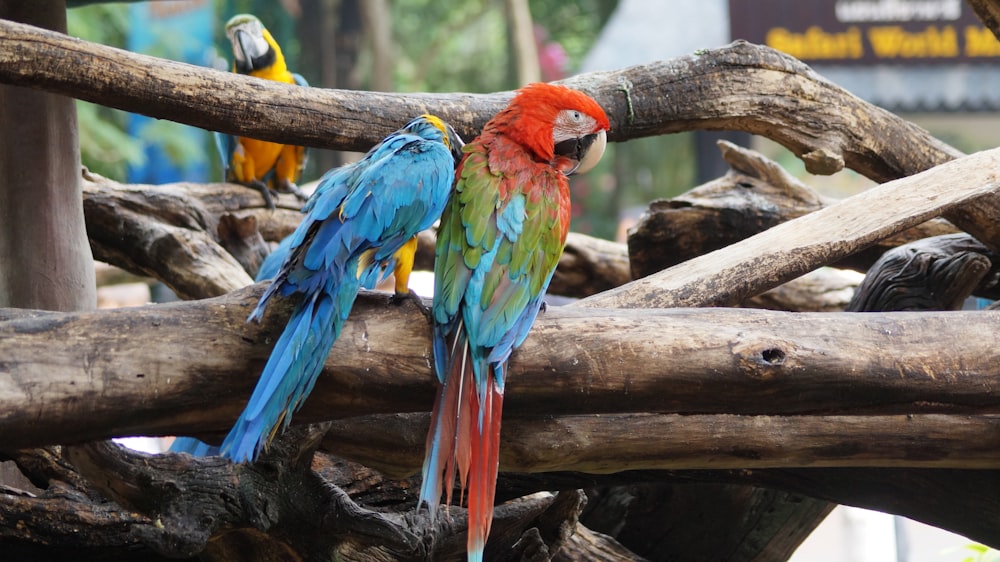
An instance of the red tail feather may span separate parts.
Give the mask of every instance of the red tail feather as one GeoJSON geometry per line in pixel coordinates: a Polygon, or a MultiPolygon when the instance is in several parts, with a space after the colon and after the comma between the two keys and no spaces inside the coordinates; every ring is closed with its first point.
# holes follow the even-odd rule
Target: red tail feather
{"type": "Polygon", "coordinates": [[[463,382],[461,401],[459,405],[459,416],[461,420],[457,429],[455,458],[456,457],[461,488],[463,495],[459,502],[464,501],[464,493],[467,488],[472,454],[470,442],[471,442],[470,432],[475,422],[475,405],[477,401],[474,380],[471,363],[462,366],[462,372],[453,372],[453,376],[460,377],[463,382]]]}
{"type": "Polygon", "coordinates": [[[473,422],[479,430],[480,405],[482,412],[481,432],[473,430],[471,447],[472,461],[468,495],[468,508],[469,530],[467,547],[470,553],[483,551],[492,523],[496,483],[498,472],[500,433],[503,396],[501,388],[495,383],[491,369],[485,403],[481,405],[475,400],[476,406],[473,410],[473,422]]]}

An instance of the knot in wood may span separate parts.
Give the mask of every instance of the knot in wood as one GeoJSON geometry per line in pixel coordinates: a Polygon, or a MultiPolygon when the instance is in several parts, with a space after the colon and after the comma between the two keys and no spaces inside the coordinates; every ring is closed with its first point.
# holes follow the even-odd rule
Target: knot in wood
{"type": "Polygon", "coordinates": [[[786,342],[764,341],[754,341],[752,342],[737,342],[733,347],[733,352],[741,372],[755,379],[766,380],[774,378],[784,369],[789,356],[790,345],[786,342]]]}

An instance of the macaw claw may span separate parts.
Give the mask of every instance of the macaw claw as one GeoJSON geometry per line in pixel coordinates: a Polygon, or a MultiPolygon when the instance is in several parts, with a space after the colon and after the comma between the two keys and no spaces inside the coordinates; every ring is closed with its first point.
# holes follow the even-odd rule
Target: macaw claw
{"type": "Polygon", "coordinates": [[[396,306],[400,306],[406,302],[411,301],[425,317],[430,325],[433,323],[433,314],[430,306],[425,305],[422,298],[411,289],[410,289],[405,293],[394,293],[389,299],[389,303],[396,306]]]}
{"type": "Polygon", "coordinates": [[[295,183],[287,180],[279,180],[276,187],[278,193],[292,193],[299,201],[304,203],[310,197],[302,191],[295,183]]]}
{"type": "Polygon", "coordinates": [[[275,210],[274,198],[271,189],[263,182],[259,180],[253,180],[245,185],[261,193],[264,199],[265,205],[269,210],[275,210]]]}

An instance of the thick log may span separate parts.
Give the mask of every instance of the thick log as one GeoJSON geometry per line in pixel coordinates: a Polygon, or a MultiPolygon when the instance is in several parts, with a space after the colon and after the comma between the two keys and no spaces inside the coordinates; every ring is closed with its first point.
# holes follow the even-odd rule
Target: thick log
{"type": "MultiPolygon", "coordinates": [[[[246,270],[220,243],[218,232],[221,217],[205,208],[198,199],[192,196],[193,186],[124,186],[89,174],[84,183],[84,204],[88,233],[95,258],[134,273],[160,279],[182,298],[217,296],[252,283],[252,279],[246,270]]],[[[214,189],[216,195],[227,192],[222,189],[214,189]]],[[[243,191],[251,191],[236,185],[231,187],[243,191]]],[[[200,190],[212,189],[204,186],[200,190]]]]}
{"type": "MultiPolygon", "coordinates": [[[[96,291],[92,258],[84,240],[85,222],[79,204],[81,188],[78,172],[80,161],[75,101],[67,97],[34,91],[7,83],[0,85],[0,179],[0,264],[0,306],[62,310],[86,310],[96,307],[96,291]]],[[[28,4],[17,2],[0,2],[0,17],[64,31],[66,27],[66,3],[61,0],[45,0],[28,4]]],[[[23,24],[8,22],[25,28],[43,30],[23,24]]],[[[56,36],[62,35],[54,31],[43,31],[56,36]]]]}
{"type": "Polygon", "coordinates": [[[687,261],[671,268],[583,300],[576,304],[586,307],[620,307],[640,305],[646,307],[705,306],[723,306],[732,305],[821,266],[833,263],[880,240],[961,206],[973,205],[995,195],[1000,189],[1000,181],[994,171],[1000,164],[1000,148],[967,156],[913,176],[889,182],[804,216],[778,225],[726,248],[687,261]]]}
{"type": "MultiPolygon", "coordinates": [[[[670,60],[574,77],[563,82],[588,92],[606,109],[612,122],[610,139],[616,141],[698,129],[741,130],[770,137],[802,157],[815,173],[833,173],[845,165],[879,182],[909,175],[960,156],[960,152],[929,135],[925,130],[863,101],[817,75],[805,64],[770,48],[737,42],[728,46],[670,60]]],[[[366,150],[413,115],[432,111],[453,124],[466,139],[476,135],[484,123],[510,99],[511,93],[481,94],[396,94],[294,87],[123,51],[4,20],[0,25],[0,39],[7,47],[0,55],[0,81],[65,94],[108,106],[210,129],[280,142],[347,150],[366,150]]]]}
{"type": "MultiPolygon", "coordinates": [[[[531,336],[513,357],[504,415],[646,412],[759,414],[766,415],[816,413],[861,414],[931,413],[980,414],[1000,412],[1000,352],[990,334],[997,333],[1000,313],[795,314],[753,310],[698,309],[658,310],[606,310],[553,307],[539,317],[531,336]]],[[[263,286],[259,285],[215,299],[88,313],[39,315],[0,323],[0,354],[4,376],[0,378],[0,448],[36,446],[124,435],[224,431],[242,406],[291,307],[284,300],[272,308],[261,325],[244,323],[263,286]]],[[[296,420],[302,422],[370,414],[423,411],[433,402],[434,378],[431,371],[429,330],[414,306],[387,306],[388,294],[363,295],[332,352],[324,375],[296,420]]]]}
{"type": "MultiPolygon", "coordinates": [[[[795,467],[905,467],[983,469],[1000,467],[1000,417],[993,415],[900,414],[895,416],[809,415],[779,416],[641,414],[553,415],[542,418],[511,415],[504,421],[501,471],[531,473],[570,470],[596,474],[633,470],[674,469],[721,469],[795,467]]],[[[399,414],[335,420],[324,440],[324,448],[398,478],[411,475],[421,467],[429,418],[426,414],[399,414]]]]}

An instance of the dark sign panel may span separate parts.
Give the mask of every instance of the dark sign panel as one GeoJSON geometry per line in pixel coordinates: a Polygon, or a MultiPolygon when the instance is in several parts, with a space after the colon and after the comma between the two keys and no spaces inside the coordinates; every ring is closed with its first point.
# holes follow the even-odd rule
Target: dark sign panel
{"type": "Polygon", "coordinates": [[[961,0],[729,0],[731,37],[769,46],[807,62],[820,63],[894,64],[956,62],[1000,62],[1000,42],[979,21],[972,10],[961,0]]]}

